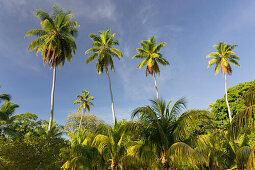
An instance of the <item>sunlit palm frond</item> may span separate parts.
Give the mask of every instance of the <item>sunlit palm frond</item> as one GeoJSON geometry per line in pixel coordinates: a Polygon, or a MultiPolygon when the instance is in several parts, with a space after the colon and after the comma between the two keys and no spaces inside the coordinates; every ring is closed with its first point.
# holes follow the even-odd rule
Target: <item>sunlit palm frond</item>
{"type": "Polygon", "coordinates": [[[189,162],[194,165],[201,165],[205,163],[205,160],[203,156],[188,145],[182,142],[176,142],[178,143],[174,143],[169,149],[168,154],[171,160],[172,160],[172,164],[178,164],[176,163],[181,162],[185,161],[189,162]]]}
{"type": "Polygon", "coordinates": [[[212,124],[209,112],[204,110],[190,110],[185,112],[178,118],[178,119],[176,123],[176,127],[174,131],[175,140],[178,141],[184,141],[190,137],[199,127],[208,127],[212,124]]]}

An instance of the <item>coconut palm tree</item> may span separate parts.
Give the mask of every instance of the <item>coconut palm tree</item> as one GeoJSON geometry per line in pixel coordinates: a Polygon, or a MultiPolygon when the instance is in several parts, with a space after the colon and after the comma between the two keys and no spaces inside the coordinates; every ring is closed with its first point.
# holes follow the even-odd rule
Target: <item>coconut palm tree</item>
{"type": "Polygon", "coordinates": [[[90,37],[93,41],[92,48],[88,49],[85,53],[85,54],[92,53],[94,53],[88,57],[86,61],[86,63],[90,63],[91,62],[97,58],[96,66],[97,70],[98,75],[99,74],[103,73],[104,70],[108,78],[109,84],[109,89],[111,97],[111,103],[113,118],[114,124],[116,123],[116,119],[114,105],[112,92],[111,87],[111,82],[109,74],[108,67],[114,72],[115,71],[113,62],[113,58],[115,58],[119,59],[123,57],[121,52],[117,49],[112,46],[119,45],[119,41],[118,40],[114,40],[115,33],[111,35],[110,30],[109,28],[107,31],[99,31],[97,35],[93,33],[89,35],[90,37]]]}
{"type": "Polygon", "coordinates": [[[170,65],[168,61],[162,57],[162,55],[160,52],[163,46],[164,47],[166,43],[164,42],[162,42],[158,44],[156,44],[156,40],[154,35],[153,37],[148,40],[144,40],[140,42],[141,48],[136,49],[138,53],[131,58],[145,59],[136,67],[139,69],[146,65],[146,76],[150,74],[154,76],[155,85],[157,97],[157,99],[159,99],[159,95],[158,90],[156,78],[155,74],[159,74],[160,72],[159,66],[158,63],[164,66],[166,65],[170,65]]]}
{"type": "Polygon", "coordinates": [[[120,166],[121,159],[122,159],[126,152],[126,149],[124,145],[125,138],[127,135],[128,130],[130,130],[129,126],[128,125],[124,123],[120,123],[116,122],[114,126],[112,128],[108,129],[108,131],[107,135],[104,135],[100,134],[95,137],[93,142],[93,146],[99,149],[97,150],[103,155],[107,155],[107,152],[110,156],[111,165],[110,166],[112,170],[114,170],[119,166],[120,166]]]}
{"type": "Polygon", "coordinates": [[[227,87],[227,75],[231,75],[232,73],[232,69],[230,65],[230,63],[231,63],[239,67],[240,67],[239,63],[236,61],[240,59],[239,58],[232,50],[238,45],[231,45],[225,43],[225,42],[221,42],[217,45],[214,45],[217,51],[216,52],[212,52],[205,57],[208,58],[213,57],[208,63],[208,69],[211,65],[215,65],[215,71],[214,69],[215,75],[218,74],[218,73],[221,67],[222,75],[224,76],[225,80],[225,92],[226,102],[228,109],[228,113],[230,122],[231,124],[232,119],[230,107],[228,102],[227,87]]]}
{"type": "Polygon", "coordinates": [[[176,168],[177,161],[182,161],[186,159],[188,161],[196,161],[195,163],[199,164],[203,160],[196,151],[186,144],[179,139],[183,138],[189,134],[185,133],[186,129],[190,129],[192,127],[196,127],[196,121],[199,117],[197,112],[189,112],[189,114],[185,114],[183,117],[177,118],[181,113],[181,112],[186,106],[186,102],[184,97],[175,102],[170,110],[169,106],[172,101],[170,100],[167,104],[163,99],[151,100],[151,106],[137,107],[132,113],[132,119],[137,115],[139,119],[144,121],[146,126],[148,130],[146,138],[150,143],[156,147],[156,151],[161,160],[162,166],[166,169],[172,168],[176,168]],[[182,157],[183,160],[177,160],[178,157],[182,157]]]}
{"type": "Polygon", "coordinates": [[[35,29],[28,31],[25,35],[25,37],[29,36],[33,36],[38,37],[33,41],[31,43],[28,47],[28,51],[36,50],[36,55],[41,52],[43,59],[43,65],[49,64],[50,68],[53,68],[53,79],[51,97],[51,102],[50,117],[48,129],[48,132],[50,132],[53,121],[54,99],[55,84],[56,74],[56,67],[60,67],[64,65],[66,58],[70,62],[72,58],[76,51],[76,44],[73,38],[77,36],[77,28],[80,25],[75,21],[71,20],[75,17],[70,10],[64,11],[56,6],[54,6],[51,15],[46,12],[39,9],[35,10],[35,16],[41,20],[41,25],[42,29],[35,29]]]}
{"type": "Polygon", "coordinates": [[[90,102],[90,100],[94,100],[94,97],[93,96],[89,96],[90,94],[90,92],[86,91],[82,91],[82,95],[77,95],[77,98],[79,98],[78,100],[74,101],[74,105],[76,104],[80,104],[79,108],[78,106],[78,111],[79,113],[82,109],[83,110],[83,114],[82,112],[80,122],[79,128],[81,128],[82,124],[82,118],[84,113],[85,115],[86,109],[89,113],[90,111],[90,106],[94,107],[93,103],[90,102]]]}

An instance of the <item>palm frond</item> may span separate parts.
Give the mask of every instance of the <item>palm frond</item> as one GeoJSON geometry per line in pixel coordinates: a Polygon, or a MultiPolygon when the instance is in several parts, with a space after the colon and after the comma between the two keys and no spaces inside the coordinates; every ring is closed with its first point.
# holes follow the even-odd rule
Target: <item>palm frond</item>
{"type": "Polygon", "coordinates": [[[166,44],[167,43],[163,42],[158,44],[154,47],[153,51],[154,53],[158,53],[161,49],[161,48],[165,46],[166,44]]]}
{"type": "Polygon", "coordinates": [[[183,109],[185,109],[187,106],[186,107],[187,103],[186,99],[187,98],[183,97],[182,98],[176,101],[172,107],[171,112],[170,110],[170,115],[179,115],[183,109]]]}

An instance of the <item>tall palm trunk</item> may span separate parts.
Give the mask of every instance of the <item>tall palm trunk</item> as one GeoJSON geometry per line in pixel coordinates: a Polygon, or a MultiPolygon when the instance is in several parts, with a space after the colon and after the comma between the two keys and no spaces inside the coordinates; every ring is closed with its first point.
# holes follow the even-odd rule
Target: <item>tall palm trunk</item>
{"type": "Polygon", "coordinates": [[[82,110],[80,122],[79,126],[79,130],[82,126],[82,122],[83,116],[84,115],[86,110],[83,108],[82,110]]]}
{"type": "Polygon", "coordinates": [[[54,66],[53,71],[53,81],[52,85],[51,100],[51,104],[50,117],[48,129],[48,134],[51,130],[53,122],[53,118],[54,104],[54,98],[55,86],[56,72],[56,66],[54,66]]]}
{"type": "Polygon", "coordinates": [[[113,117],[114,125],[116,124],[116,119],[114,107],[113,98],[111,87],[111,81],[109,75],[108,70],[106,67],[105,71],[107,75],[109,84],[109,89],[111,97],[111,104],[113,117]]]}
{"type": "Polygon", "coordinates": [[[157,95],[157,99],[159,99],[159,95],[158,91],[156,78],[155,73],[156,72],[153,72],[155,84],[156,91],[157,95]]]}
{"type": "Polygon", "coordinates": [[[226,103],[228,108],[228,112],[230,123],[232,122],[232,119],[230,107],[228,102],[227,89],[227,74],[225,74],[225,89],[226,103]]]}

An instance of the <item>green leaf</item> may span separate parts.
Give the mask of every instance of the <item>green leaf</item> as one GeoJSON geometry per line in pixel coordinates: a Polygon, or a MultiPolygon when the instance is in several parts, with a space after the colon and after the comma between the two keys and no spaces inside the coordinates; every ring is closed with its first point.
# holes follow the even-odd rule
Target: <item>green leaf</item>
{"type": "Polygon", "coordinates": [[[99,52],[97,52],[93,54],[88,57],[86,61],[87,64],[91,62],[98,56],[99,52]]]}

